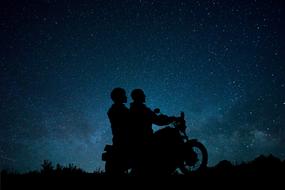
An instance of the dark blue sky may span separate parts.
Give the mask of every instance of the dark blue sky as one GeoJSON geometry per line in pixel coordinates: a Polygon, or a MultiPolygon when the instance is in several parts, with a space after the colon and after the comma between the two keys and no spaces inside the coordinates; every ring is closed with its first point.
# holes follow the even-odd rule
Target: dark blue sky
{"type": "Polygon", "coordinates": [[[285,101],[284,2],[280,0],[250,0],[244,1],[198,0],[194,1],[114,0],[74,1],[58,0],[11,0],[0,2],[0,161],[0,168],[8,168],[23,171],[38,169],[45,158],[55,163],[65,164],[73,163],[89,172],[102,167],[101,155],[104,145],[111,142],[111,131],[106,112],[112,103],[109,97],[110,91],[115,87],[120,86],[126,89],[128,94],[135,88],[143,88],[147,96],[147,104],[152,108],[159,107],[164,114],[179,115],[180,111],[185,111],[189,136],[201,140],[208,147],[210,166],[225,159],[235,162],[250,160],[261,154],[271,153],[285,160],[285,101]]]}

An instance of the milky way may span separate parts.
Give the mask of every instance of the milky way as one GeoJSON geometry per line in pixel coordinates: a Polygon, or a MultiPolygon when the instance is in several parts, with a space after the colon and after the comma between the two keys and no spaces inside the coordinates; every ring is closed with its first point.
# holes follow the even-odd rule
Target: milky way
{"type": "MultiPolygon", "coordinates": [[[[111,143],[111,131],[106,113],[112,103],[109,94],[113,88],[118,86],[126,88],[128,96],[133,88],[141,88],[145,90],[147,105],[151,108],[159,107],[164,114],[179,115],[180,111],[185,111],[189,137],[198,139],[205,144],[209,152],[209,164],[213,165],[222,160],[226,159],[236,163],[253,159],[260,154],[272,154],[285,159],[285,99],[284,4],[282,0],[241,1],[199,0],[195,1],[113,0],[76,1],[56,0],[11,0],[0,2],[0,167],[21,171],[40,169],[40,164],[46,159],[65,165],[71,162],[87,171],[105,168],[100,157],[105,144],[111,143]]],[[[155,130],[160,128],[154,125],[155,130]]]]}

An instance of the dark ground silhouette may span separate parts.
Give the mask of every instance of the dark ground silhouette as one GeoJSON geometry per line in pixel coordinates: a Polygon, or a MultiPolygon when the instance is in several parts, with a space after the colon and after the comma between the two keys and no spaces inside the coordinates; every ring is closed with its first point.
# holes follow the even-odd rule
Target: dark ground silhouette
{"type": "MultiPolygon", "coordinates": [[[[1,189],[12,189],[25,186],[30,187],[62,187],[73,186],[73,184],[80,185],[95,185],[93,186],[101,185],[105,186],[113,184],[109,183],[116,178],[107,176],[104,171],[95,171],[91,173],[85,171],[72,164],[66,166],[62,166],[58,164],[54,167],[50,161],[45,160],[42,165],[42,169],[39,171],[33,171],[25,173],[10,172],[5,170],[1,171],[1,189]]],[[[229,161],[225,160],[219,162],[216,166],[208,167],[202,171],[194,172],[188,175],[179,174],[178,172],[171,175],[171,179],[178,179],[183,181],[183,182],[217,180],[223,181],[232,180],[239,181],[240,179],[249,180],[260,180],[260,182],[269,181],[272,179],[282,179],[285,174],[285,160],[281,160],[273,155],[266,156],[262,155],[251,161],[238,164],[233,164],[229,161]]],[[[119,177],[121,183],[125,179],[134,179],[137,177],[129,176],[119,177]]],[[[149,179],[153,181],[153,176],[149,179]]],[[[159,175],[154,177],[159,179],[159,175]]]]}

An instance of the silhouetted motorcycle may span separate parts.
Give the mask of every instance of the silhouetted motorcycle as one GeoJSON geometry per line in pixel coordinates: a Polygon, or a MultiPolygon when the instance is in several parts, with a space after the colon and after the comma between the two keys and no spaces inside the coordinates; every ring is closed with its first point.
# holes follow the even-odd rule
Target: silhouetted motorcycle
{"type": "MultiPolygon", "coordinates": [[[[188,174],[194,171],[201,170],[207,167],[208,159],[208,155],[207,150],[203,144],[196,139],[189,139],[186,133],[186,125],[184,117],[184,112],[181,112],[180,117],[177,117],[175,121],[168,126],[158,130],[154,133],[152,142],[147,152],[148,153],[144,155],[142,160],[145,160],[144,164],[140,167],[145,169],[144,174],[157,175],[155,174],[169,175],[180,170],[184,174],[188,174]]],[[[102,155],[102,160],[106,162],[105,165],[105,169],[106,173],[112,174],[121,173],[132,173],[133,166],[132,161],[125,157],[120,152],[116,151],[116,148],[111,145],[106,145],[104,150],[106,151],[102,155]]],[[[153,111],[159,115],[160,111],[158,108],[153,111]]]]}

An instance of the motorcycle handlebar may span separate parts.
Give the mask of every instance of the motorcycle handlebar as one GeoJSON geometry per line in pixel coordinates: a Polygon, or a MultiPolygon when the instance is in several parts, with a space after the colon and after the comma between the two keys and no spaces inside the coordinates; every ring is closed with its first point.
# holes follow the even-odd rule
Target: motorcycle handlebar
{"type": "Polygon", "coordinates": [[[183,111],[182,113],[181,111],[180,116],[183,120],[185,116],[184,112],[183,111]]]}
{"type": "MultiPolygon", "coordinates": [[[[172,117],[171,117],[175,122],[178,121],[184,120],[185,116],[184,112],[182,112],[184,111],[180,112],[180,117],[174,117],[176,116],[172,117]]],[[[160,109],[159,108],[155,108],[154,111],[154,113],[159,114],[160,114],[160,109]]]]}

